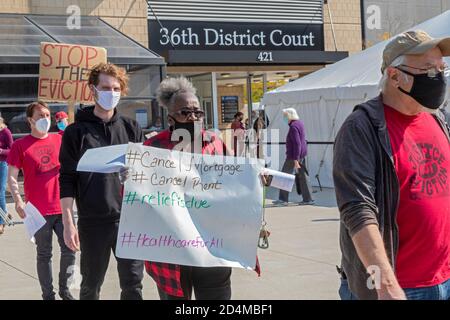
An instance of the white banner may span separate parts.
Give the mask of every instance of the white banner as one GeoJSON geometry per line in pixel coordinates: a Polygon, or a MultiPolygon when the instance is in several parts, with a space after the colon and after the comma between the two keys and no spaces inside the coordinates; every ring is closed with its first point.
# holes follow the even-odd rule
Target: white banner
{"type": "Polygon", "coordinates": [[[132,166],[132,173],[125,186],[118,240],[116,252],[117,257],[204,267],[224,266],[254,269],[256,262],[257,246],[262,217],[263,188],[258,175],[262,170],[262,165],[246,163],[243,158],[202,155],[173,151],[134,144],[129,144],[126,156],[127,165],[132,166]]]}

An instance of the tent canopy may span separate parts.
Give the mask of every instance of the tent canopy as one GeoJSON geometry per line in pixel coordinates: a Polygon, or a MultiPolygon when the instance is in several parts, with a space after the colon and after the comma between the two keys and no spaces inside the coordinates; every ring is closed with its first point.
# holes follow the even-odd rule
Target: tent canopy
{"type": "MultiPolygon", "coordinates": [[[[389,39],[376,45],[349,57],[281,87],[265,94],[262,104],[267,105],[275,105],[281,101],[287,104],[296,104],[300,102],[306,102],[318,100],[322,97],[327,100],[336,99],[346,99],[363,98],[368,92],[372,96],[378,92],[377,87],[382,75],[380,70],[382,62],[382,53],[389,39]]],[[[433,37],[437,38],[450,36],[450,10],[442,14],[412,28],[411,30],[423,29],[433,37]]],[[[450,62],[447,56],[446,61],[450,62]]]]}
{"type": "Polygon", "coordinates": [[[47,42],[75,44],[103,47],[107,49],[108,61],[117,64],[165,65],[164,59],[115,29],[100,18],[92,16],[80,16],[81,28],[77,29],[71,29],[67,27],[67,16],[44,15],[0,14],[0,64],[39,64],[40,48],[40,42],[47,42]]]}
{"type": "MultiPolygon", "coordinates": [[[[318,182],[314,177],[318,176],[323,186],[333,187],[332,174],[332,144],[341,125],[352,111],[354,106],[379,94],[378,84],[382,76],[381,72],[382,54],[388,39],[368,49],[352,55],[347,58],[304,77],[265,94],[262,103],[270,120],[268,139],[271,143],[268,153],[268,161],[273,169],[280,169],[285,158],[285,148],[284,143],[288,128],[282,118],[281,108],[295,108],[305,125],[307,139],[309,143],[308,148],[308,164],[314,185],[318,182]],[[277,134],[273,134],[270,129],[279,130],[277,134]]],[[[450,11],[446,12],[412,28],[426,30],[433,38],[450,37],[450,11]]],[[[449,65],[450,60],[447,56],[446,60],[449,65]]]]}

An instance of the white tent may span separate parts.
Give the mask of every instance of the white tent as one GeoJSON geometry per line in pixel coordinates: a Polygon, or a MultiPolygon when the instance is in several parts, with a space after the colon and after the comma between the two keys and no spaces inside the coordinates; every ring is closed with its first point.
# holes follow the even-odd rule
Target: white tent
{"type": "MultiPolygon", "coordinates": [[[[281,109],[290,107],[295,108],[305,124],[307,138],[308,142],[333,142],[336,134],[343,122],[357,104],[376,96],[379,92],[378,85],[381,75],[382,52],[387,42],[383,41],[372,47],[306,76],[265,94],[262,102],[270,122],[268,140],[274,143],[284,142],[289,127],[283,122],[281,109]],[[279,129],[279,138],[270,135],[270,129],[279,129]]],[[[323,187],[333,187],[332,174],[332,145],[325,145],[313,144],[308,146],[308,155],[307,162],[312,184],[317,185],[316,177],[317,173],[323,187]],[[320,164],[323,159],[323,167],[320,169],[320,164]]],[[[450,36],[450,10],[411,29],[423,29],[435,38],[450,36]]],[[[280,169],[285,158],[285,144],[280,144],[279,153],[268,152],[268,159],[273,169],[280,169]]],[[[450,59],[446,58],[446,62],[450,65],[450,59]]]]}

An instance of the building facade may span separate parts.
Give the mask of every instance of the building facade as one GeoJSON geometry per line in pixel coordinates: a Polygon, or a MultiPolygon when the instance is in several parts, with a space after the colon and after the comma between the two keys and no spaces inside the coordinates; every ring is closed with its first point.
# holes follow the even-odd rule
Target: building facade
{"type": "Polygon", "coordinates": [[[331,0],[288,1],[258,0],[234,1],[217,0],[211,1],[192,1],[188,0],[166,1],[150,0],[148,4],[148,19],[149,47],[166,59],[169,75],[181,75],[189,77],[197,88],[201,103],[207,114],[206,125],[211,128],[229,129],[234,114],[239,110],[252,120],[252,111],[264,109],[259,103],[264,93],[324,67],[362,49],[361,7],[359,0],[331,0]]]}
{"type": "MultiPolygon", "coordinates": [[[[249,118],[252,111],[261,109],[259,102],[264,93],[312,72],[362,49],[361,0],[355,0],[288,0],[284,1],[262,0],[222,0],[206,1],[168,0],[162,1],[126,0],[1,0],[0,5],[0,14],[41,15],[55,15],[69,18],[74,15],[98,18],[133,41],[163,56],[166,60],[168,74],[173,76],[182,75],[189,77],[197,88],[201,103],[207,114],[206,127],[225,129],[229,128],[231,119],[236,111],[242,111],[249,118]],[[160,33],[165,28],[170,34],[160,33]]],[[[142,97],[140,105],[154,104],[153,92],[150,86],[139,87],[137,91],[142,97]]],[[[9,106],[9,118],[19,116],[18,111],[28,102],[24,101],[4,101],[0,103],[9,106]]],[[[153,109],[146,111],[147,119],[141,123],[148,128],[152,125],[157,114],[153,109]]],[[[138,115],[133,108],[122,107],[122,112],[143,119],[141,107],[138,115]]],[[[3,75],[3,83],[10,83],[10,77],[3,75]]],[[[5,107],[0,106],[1,115],[7,115],[5,107]]],[[[22,72],[31,73],[36,77],[37,69],[22,72]]],[[[133,81],[131,85],[138,86],[141,81],[133,81]]],[[[1,26],[5,32],[9,32],[7,26],[1,26]]],[[[152,87],[156,80],[152,78],[152,87]]]]}
{"type": "MultiPolygon", "coordinates": [[[[161,80],[165,75],[165,60],[152,52],[148,48],[147,17],[147,5],[146,1],[130,0],[117,1],[113,0],[79,0],[26,0],[1,0],[0,5],[0,113],[16,138],[28,133],[30,129],[26,121],[25,108],[32,101],[37,100],[39,72],[39,56],[40,42],[50,42],[89,45],[107,48],[108,61],[126,68],[130,79],[130,88],[129,95],[121,100],[119,107],[120,112],[138,121],[144,129],[150,129],[155,118],[162,114],[155,100],[154,93],[161,80]]],[[[52,113],[62,110],[68,111],[70,118],[76,110],[66,103],[51,103],[52,113]]],[[[51,130],[56,130],[54,120],[51,130]]]]}
{"type": "Polygon", "coordinates": [[[394,1],[384,0],[363,0],[362,3],[364,15],[364,19],[363,40],[365,47],[369,47],[381,41],[388,39],[397,34],[409,29],[450,9],[450,0],[398,0],[394,1]]]}

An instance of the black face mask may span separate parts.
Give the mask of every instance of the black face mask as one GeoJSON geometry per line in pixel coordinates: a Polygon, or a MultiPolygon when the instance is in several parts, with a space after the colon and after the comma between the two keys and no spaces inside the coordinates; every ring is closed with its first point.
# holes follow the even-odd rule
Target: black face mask
{"type": "Polygon", "coordinates": [[[412,88],[410,92],[408,92],[403,89],[399,87],[398,88],[401,92],[411,97],[415,100],[421,105],[430,109],[438,109],[442,105],[445,100],[446,94],[447,81],[445,77],[443,72],[441,72],[434,77],[430,78],[427,74],[413,74],[398,68],[397,69],[413,77],[414,79],[412,88]]]}
{"type": "Polygon", "coordinates": [[[171,117],[174,122],[174,124],[172,127],[172,131],[179,129],[184,129],[188,131],[192,140],[194,140],[195,136],[195,134],[199,135],[201,132],[201,130],[196,129],[200,132],[195,132],[195,127],[199,125],[195,123],[200,121],[193,121],[184,123],[180,122],[178,122],[175,118],[171,117]]]}

